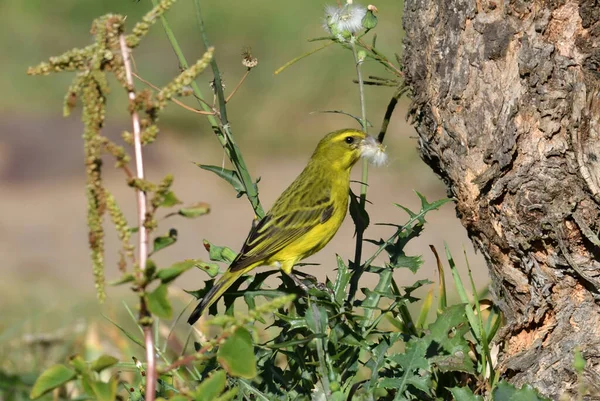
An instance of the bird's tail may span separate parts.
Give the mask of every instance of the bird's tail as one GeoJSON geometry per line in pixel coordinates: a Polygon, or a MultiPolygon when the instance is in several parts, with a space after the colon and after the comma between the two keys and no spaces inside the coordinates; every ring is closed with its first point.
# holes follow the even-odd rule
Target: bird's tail
{"type": "Polygon", "coordinates": [[[220,298],[225,291],[241,276],[250,269],[245,269],[234,271],[228,270],[217,282],[203,298],[188,318],[188,322],[191,326],[199,319],[205,309],[209,307],[220,298]]]}

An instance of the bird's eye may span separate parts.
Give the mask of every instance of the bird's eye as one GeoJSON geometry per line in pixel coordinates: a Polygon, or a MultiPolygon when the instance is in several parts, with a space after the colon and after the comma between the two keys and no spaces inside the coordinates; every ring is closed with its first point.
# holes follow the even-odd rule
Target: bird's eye
{"type": "Polygon", "coordinates": [[[348,144],[352,144],[354,142],[354,138],[350,136],[349,136],[345,138],[345,142],[348,144]]]}

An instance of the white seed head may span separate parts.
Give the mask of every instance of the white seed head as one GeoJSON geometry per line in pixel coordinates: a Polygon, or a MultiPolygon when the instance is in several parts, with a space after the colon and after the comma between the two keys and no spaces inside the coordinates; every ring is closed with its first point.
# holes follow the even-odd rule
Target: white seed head
{"type": "Polygon", "coordinates": [[[361,157],[367,159],[370,164],[377,166],[382,166],[386,164],[388,158],[385,152],[385,146],[378,142],[375,138],[371,136],[367,136],[361,143],[361,157]]]}
{"type": "Polygon", "coordinates": [[[340,7],[329,5],[325,7],[325,19],[324,28],[331,34],[335,36],[340,35],[345,36],[348,34],[353,34],[362,30],[363,29],[362,20],[366,14],[367,10],[365,7],[359,4],[353,4],[350,2],[340,7]]]}

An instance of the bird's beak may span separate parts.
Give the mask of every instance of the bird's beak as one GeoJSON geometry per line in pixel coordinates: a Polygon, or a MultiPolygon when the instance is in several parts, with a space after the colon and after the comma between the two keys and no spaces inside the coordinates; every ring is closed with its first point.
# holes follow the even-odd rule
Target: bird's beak
{"type": "Polygon", "coordinates": [[[383,145],[373,137],[368,135],[361,141],[360,146],[361,156],[367,159],[371,165],[380,166],[386,164],[387,160],[387,155],[385,152],[385,146],[383,145]]]}

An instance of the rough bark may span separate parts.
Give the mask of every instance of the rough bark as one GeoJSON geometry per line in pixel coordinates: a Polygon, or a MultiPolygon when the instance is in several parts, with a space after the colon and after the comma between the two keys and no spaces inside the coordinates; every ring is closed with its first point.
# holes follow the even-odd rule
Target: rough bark
{"type": "Polygon", "coordinates": [[[457,213],[471,238],[488,262],[494,298],[505,314],[506,324],[499,338],[502,348],[500,367],[504,377],[516,385],[531,383],[544,394],[555,399],[575,396],[578,379],[573,367],[574,349],[579,346],[588,363],[581,379],[594,394],[585,399],[600,399],[600,90],[600,2],[596,0],[539,1],[453,0],[406,0],[404,22],[405,32],[405,74],[413,93],[412,118],[419,136],[419,149],[424,160],[446,183],[451,196],[455,197],[457,213]]]}

